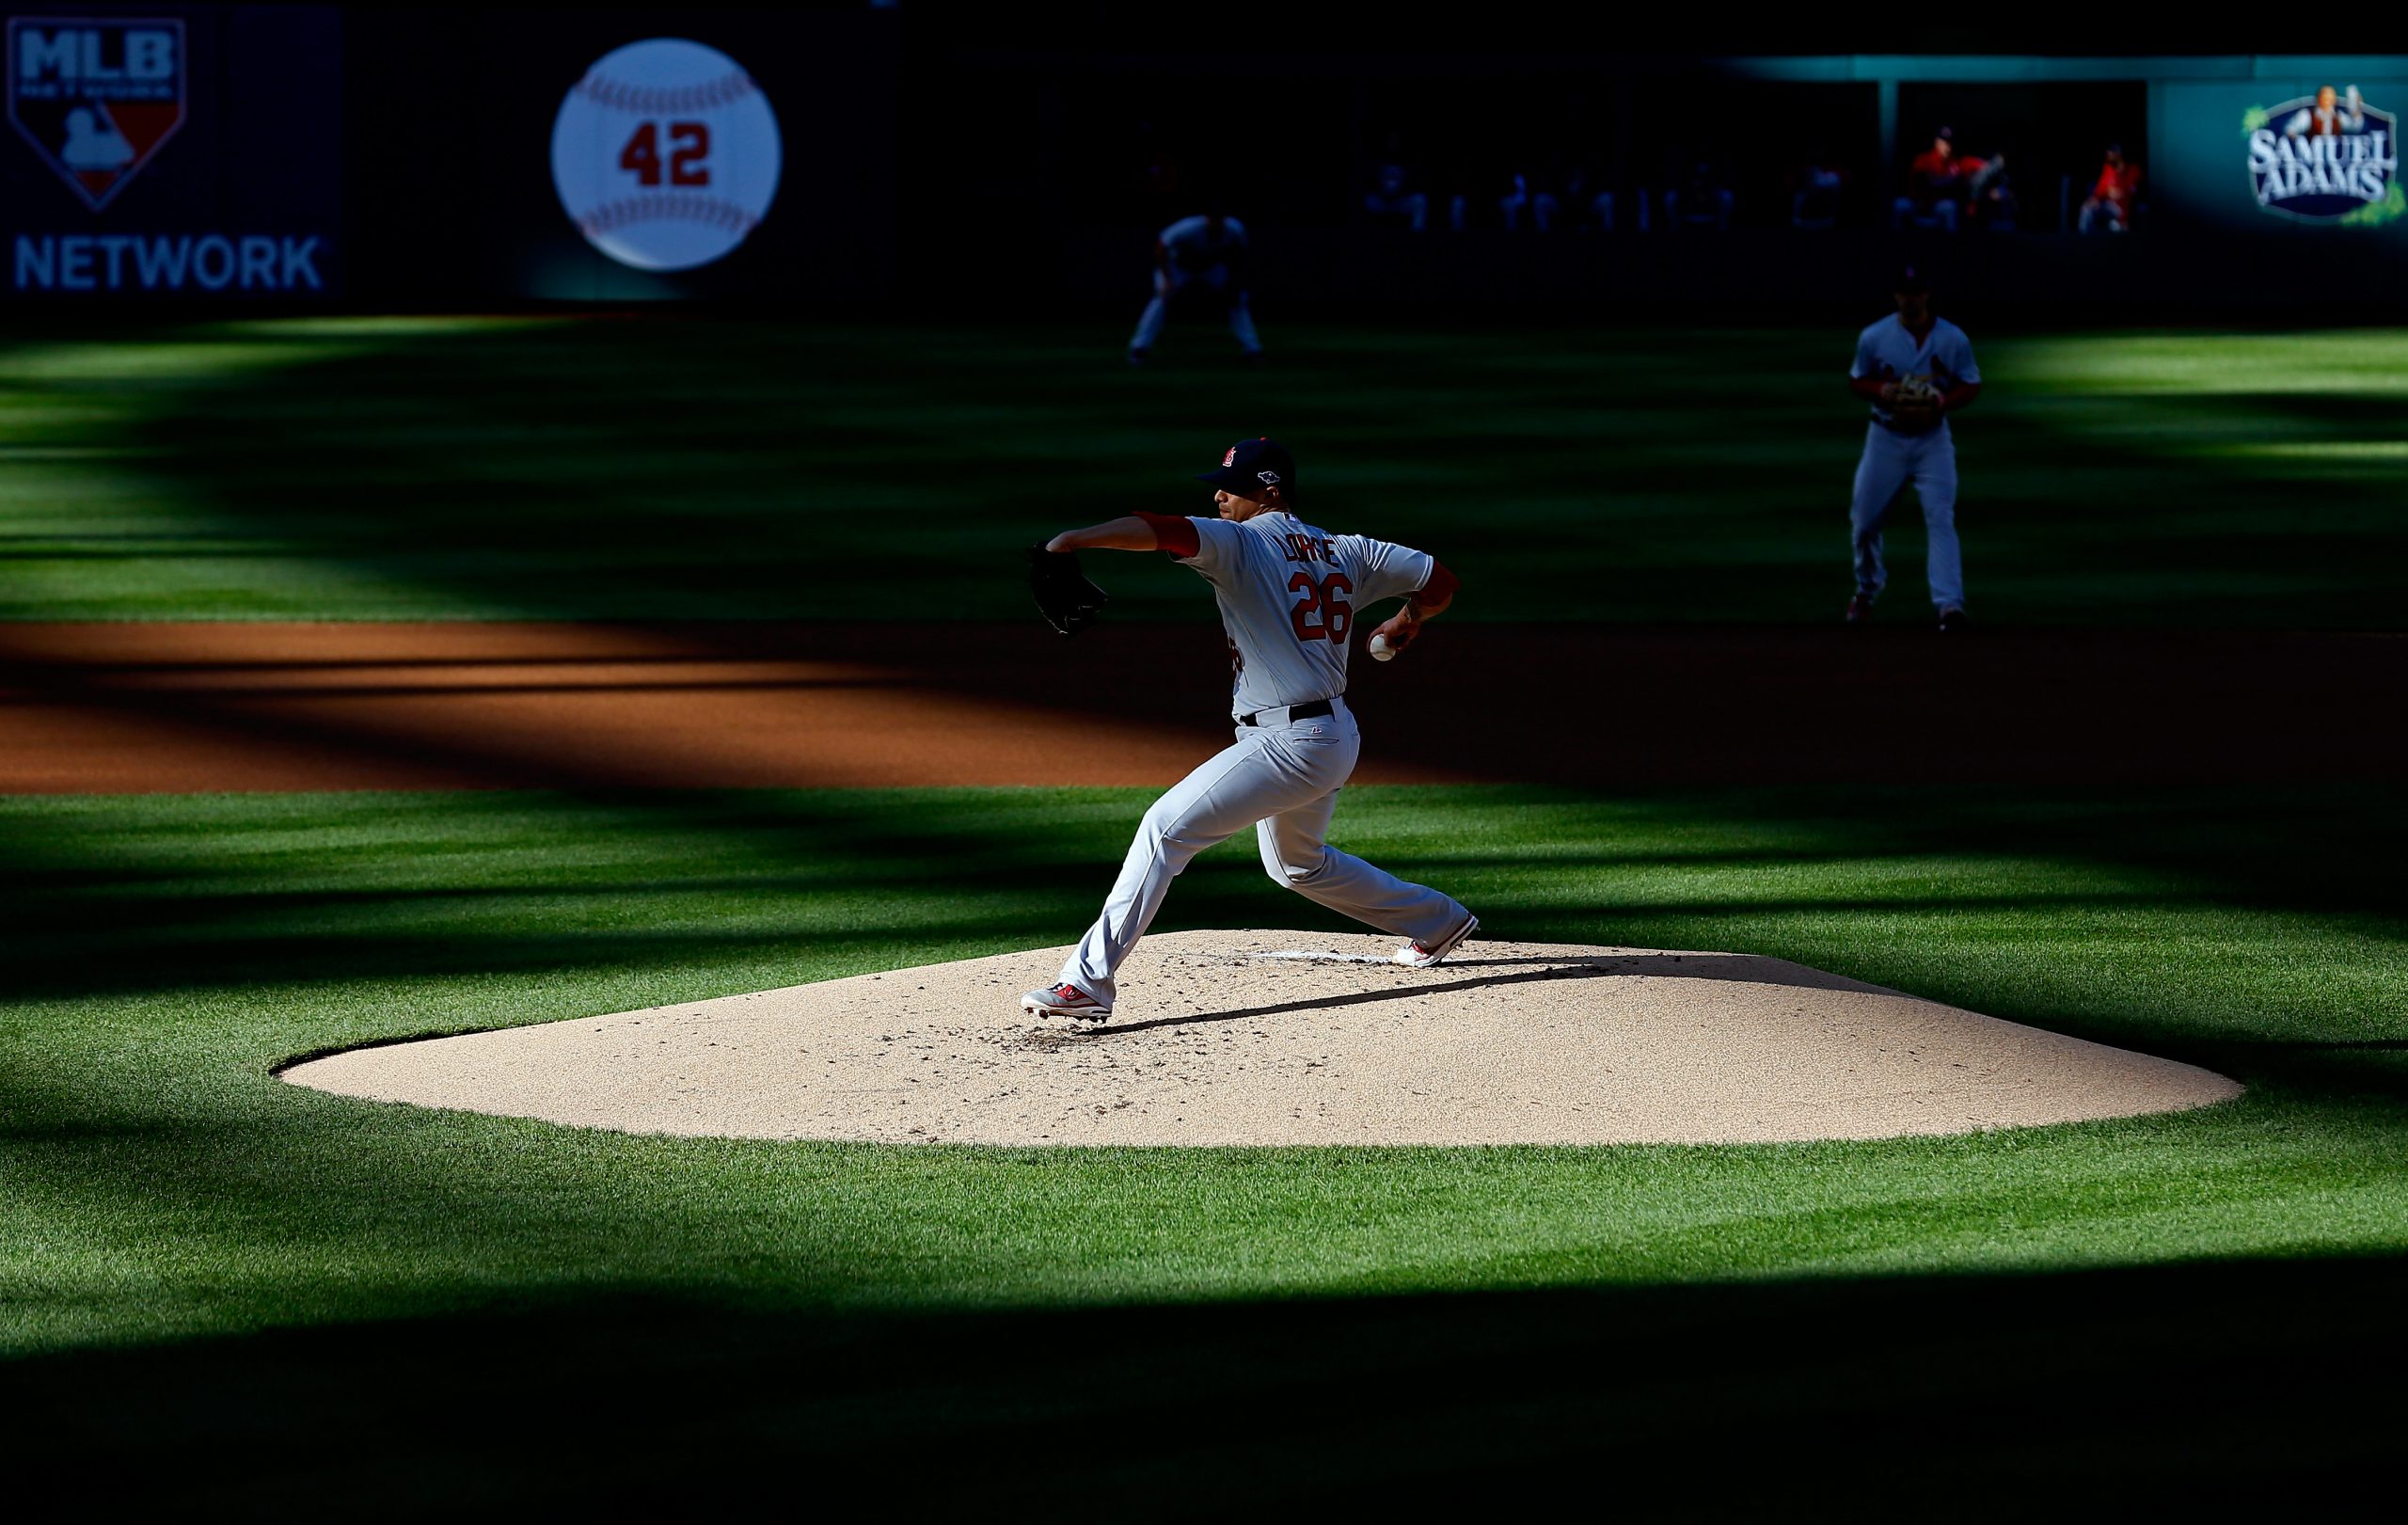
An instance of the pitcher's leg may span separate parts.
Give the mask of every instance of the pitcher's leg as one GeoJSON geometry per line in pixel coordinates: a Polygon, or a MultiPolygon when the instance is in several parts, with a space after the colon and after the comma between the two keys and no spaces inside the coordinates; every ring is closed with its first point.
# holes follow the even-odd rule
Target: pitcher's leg
{"type": "Polygon", "coordinates": [[[1143,818],[1101,913],[1060,971],[1059,980],[1075,985],[1108,1007],[1116,998],[1114,974],[1157,914],[1170,883],[1196,854],[1244,829],[1281,803],[1286,781],[1278,762],[1266,756],[1263,741],[1249,737],[1216,755],[1158,800],[1143,818]]]}
{"type": "Polygon", "coordinates": [[[1964,602],[1960,545],[1953,516],[1958,484],[1952,442],[1944,437],[1928,440],[1914,478],[1927,531],[1927,577],[1932,602],[1938,610],[1962,609],[1964,602]]]}
{"type": "Polygon", "coordinates": [[[1357,857],[1327,846],[1324,840],[1338,795],[1334,790],[1318,800],[1262,819],[1257,825],[1259,851],[1266,872],[1276,882],[1368,925],[1419,942],[1433,943],[1462,926],[1470,913],[1459,902],[1434,889],[1402,880],[1357,857]]]}

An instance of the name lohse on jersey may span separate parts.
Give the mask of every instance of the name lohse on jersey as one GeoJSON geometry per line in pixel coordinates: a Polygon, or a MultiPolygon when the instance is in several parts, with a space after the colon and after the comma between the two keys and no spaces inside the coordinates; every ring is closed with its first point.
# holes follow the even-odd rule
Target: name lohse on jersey
{"type": "Polygon", "coordinates": [[[1428,584],[1436,564],[1426,552],[1361,535],[1332,535],[1285,511],[1273,511],[1239,522],[1202,517],[1166,521],[1169,526],[1192,526],[1196,543],[1191,552],[1176,531],[1162,543],[1174,558],[1202,576],[1214,590],[1234,661],[1232,712],[1239,715],[1339,696],[1344,692],[1355,609],[1418,592],[1428,584]]]}

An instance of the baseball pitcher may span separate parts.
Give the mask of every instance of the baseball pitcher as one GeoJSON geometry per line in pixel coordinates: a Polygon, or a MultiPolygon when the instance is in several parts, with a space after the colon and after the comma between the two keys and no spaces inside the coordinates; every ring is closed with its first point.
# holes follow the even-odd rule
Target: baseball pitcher
{"type": "Polygon", "coordinates": [[[1881,532],[1890,509],[1910,481],[1914,485],[1927,530],[1927,579],[1941,630],[1958,630],[1966,625],[1959,543],[1953,516],[1958,478],[1948,418],[1977,399],[1983,387],[1968,339],[1959,327],[1932,314],[1928,283],[1918,269],[1909,265],[1895,282],[1896,312],[1861,330],[1850,373],[1850,389],[1872,406],[1865,442],[1855,478],[1851,514],[1856,589],[1844,616],[1850,627],[1866,624],[1886,580],[1881,532]]]}
{"type": "MultiPolygon", "coordinates": [[[[1374,631],[1374,655],[1404,648],[1451,600],[1457,580],[1425,552],[1360,535],[1335,535],[1295,516],[1296,469],[1288,452],[1266,437],[1235,444],[1202,480],[1214,485],[1216,516],[1190,518],[1143,513],[1056,535],[1043,549],[1066,564],[1051,591],[1044,572],[1036,576],[1039,601],[1054,618],[1057,602],[1078,624],[1092,618],[1103,596],[1076,575],[1074,552],[1085,548],[1163,552],[1200,574],[1215,592],[1232,657],[1234,742],[1163,796],[1146,814],[1102,911],[1050,987],[1022,996],[1023,1011],[1102,1023],[1116,1003],[1115,973],[1151,923],[1172,882],[1197,853],[1253,825],[1265,870],[1275,882],[1370,926],[1410,940],[1393,956],[1399,963],[1424,968],[1443,961],[1478,928],[1478,921],[1460,902],[1324,844],[1338,792],[1355,767],[1361,739],[1343,697],[1354,610],[1401,596],[1405,605],[1374,631]]],[[[1079,627],[1054,619],[1067,635],[1079,627]]]]}

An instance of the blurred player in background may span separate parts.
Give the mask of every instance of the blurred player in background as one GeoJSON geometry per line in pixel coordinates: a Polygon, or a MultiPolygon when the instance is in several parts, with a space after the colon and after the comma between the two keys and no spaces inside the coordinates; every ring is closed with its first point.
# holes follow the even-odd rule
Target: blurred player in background
{"type": "Polygon", "coordinates": [[[1846,175],[1830,154],[1819,147],[1813,150],[1790,179],[1792,227],[1804,230],[1821,231],[1835,229],[1841,213],[1846,175]]]}
{"type": "Polygon", "coordinates": [[[1679,183],[1666,192],[1663,200],[1666,223],[1669,228],[1729,231],[1735,194],[1723,183],[1710,161],[1694,162],[1679,183]]]}
{"type": "Polygon", "coordinates": [[[1908,173],[1908,193],[1893,202],[1893,227],[1910,222],[1920,227],[1940,228],[1953,233],[1958,230],[1964,191],[1964,174],[1955,149],[1953,129],[1943,126],[1937,129],[1931,146],[1912,160],[1908,173]]]}
{"type": "Polygon", "coordinates": [[[1987,159],[1971,161],[1974,166],[1968,182],[1968,219],[1974,227],[1990,231],[2014,231],[2019,224],[2020,203],[2007,165],[2007,154],[2002,150],[1993,151],[1987,159]]]}
{"type": "Polygon", "coordinates": [[[1857,590],[1845,613],[1849,626],[1864,625],[1886,581],[1881,532],[1891,506],[1911,481],[1922,507],[1927,532],[1927,579],[1941,630],[1959,630],[1966,625],[1959,544],[1954,521],[1957,479],[1948,415],[1971,404],[1981,392],[1981,378],[1964,331],[1931,312],[1929,285],[1918,267],[1908,266],[1893,284],[1897,312],[1861,330],[1850,373],[1850,389],[1871,405],[1871,421],[1854,484],[1851,517],[1857,590]]]}
{"type": "Polygon", "coordinates": [[[1426,230],[1430,200],[1426,193],[1415,188],[1413,175],[1404,162],[1399,135],[1392,133],[1387,135],[1379,160],[1373,165],[1371,183],[1363,199],[1364,213],[1374,220],[1402,222],[1414,232],[1426,230]]]}
{"type": "Polygon", "coordinates": [[[1127,353],[1132,367],[1144,365],[1175,307],[1207,303],[1224,313],[1244,358],[1259,362],[1263,350],[1248,309],[1246,282],[1247,245],[1244,228],[1235,219],[1216,212],[1175,221],[1162,231],[1155,246],[1154,294],[1141,316],[1127,353]]]}
{"type": "Polygon", "coordinates": [[[2078,230],[2086,234],[2102,226],[2111,232],[2128,231],[2141,179],[2140,167],[2127,160],[2120,145],[2109,144],[2099,178],[2079,212],[2078,230]]]}

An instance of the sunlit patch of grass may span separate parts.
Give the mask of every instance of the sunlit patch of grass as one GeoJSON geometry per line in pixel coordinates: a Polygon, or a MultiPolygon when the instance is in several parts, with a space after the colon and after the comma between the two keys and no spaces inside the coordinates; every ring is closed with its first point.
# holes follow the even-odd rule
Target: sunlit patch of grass
{"type": "Polygon", "coordinates": [[[2036,390],[2103,394],[2132,392],[2243,395],[2257,393],[2326,394],[2338,397],[2408,394],[2408,329],[2365,328],[2263,333],[2147,332],[2009,338],[1988,344],[1984,369],[2015,377],[2018,384],[2036,390]]]}
{"type": "Polygon", "coordinates": [[[2277,461],[2342,462],[2370,461],[2377,462],[2408,461],[2408,439],[2327,439],[2323,440],[2275,440],[2220,444],[2204,447],[2203,453],[2238,458],[2258,458],[2277,461]]]}

